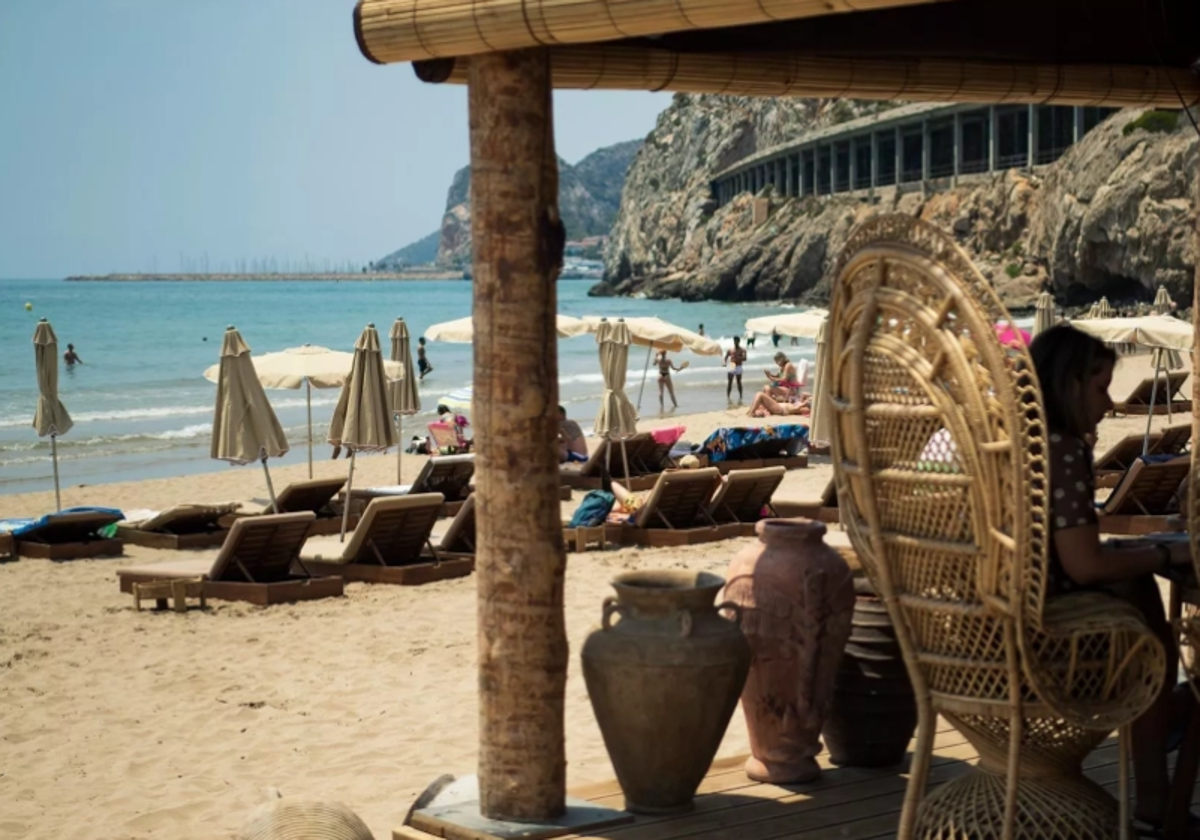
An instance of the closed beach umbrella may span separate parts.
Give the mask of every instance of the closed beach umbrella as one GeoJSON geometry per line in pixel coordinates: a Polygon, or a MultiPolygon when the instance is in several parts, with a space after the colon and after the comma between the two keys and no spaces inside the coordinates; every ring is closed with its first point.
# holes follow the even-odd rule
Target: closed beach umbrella
{"type": "MultiPolygon", "coordinates": [[[[299,347],[291,348],[253,358],[254,368],[260,382],[266,389],[284,389],[297,390],[303,386],[306,390],[308,441],[308,477],[313,478],[313,428],[311,394],[313,388],[330,389],[342,387],[349,375],[354,357],[352,353],[306,344],[299,347]]],[[[390,381],[403,377],[403,368],[392,362],[385,362],[385,373],[390,381]]],[[[213,365],[203,375],[212,382],[216,382],[219,376],[220,365],[213,365]]]]}
{"type": "MultiPolygon", "coordinates": [[[[425,340],[452,343],[472,343],[474,336],[474,328],[472,316],[430,326],[424,333],[425,340]]],[[[580,319],[560,314],[555,317],[558,338],[572,338],[589,332],[589,325],[580,319]]]]}
{"type": "Polygon", "coordinates": [[[44,318],[39,321],[33,337],[35,352],[35,364],[39,390],[39,395],[32,425],[39,437],[50,436],[56,501],[56,509],[61,511],[60,485],[57,458],[56,437],[69,431],[74,424],[58,396],[58,367],[57,338],[50,323],[44,318]]]}
{"type": "Polygon", "coordinates": [[[286,436],[266,396],[252,361],[250,348],[236,329],[231,326],[225,332],[220,358],[210,457],[239,465],[258,460],[262,463],[272,507],[276,501],[267,463],[267,458],[283,456],[288,450],[286,436]]]}
{"type": "Polygon", "coordinates": [[[624,392],[630,340],[631,336],[626,322],[621,318],[616,323],[605,320],[600,321],[595,335],[599,348],[600,365],[605,387],[595,422],[595,433],[606,440],[621,440],[626,481],[630,476],[623,440],[636,434],[636,411],[624,392]]]}
{"type": "Polygon", "coordinates": [[[1169,314],[1174,308],[1175,304],[1164,286],[1160,286],[1157,291],[1153,303],[1153,310],[1155,314],[1164,315],[1169,314]]]}
{"type": "MultiPolygon", "coordinates": [[[[1183,368],[1183,360],[1179,350],[1156,350],[1154,354],[1154,365],[1156,369],[1178,370],[1183,368]]],[[[1152,311],[1159,315],[1169,315],[1175,308],[1175,304],[1165,287],[1159,286],[1152,305],[1152,311]]]]}
{"type": "MultiPolygon", "coordinates": [[[[647,347],[645,367],[639,393],[638,407],[643,396],[651,357],[655,351],[664,350],[677,353],[685,349],[699,355],[720,356],[723,352],[721,346],[714,340],[656,317],[636,317],[623,319],[630,338],[629,344],[647,347]]],[[[596,316],[587,316],[582,320],[587,324],[588,331],[598,333],[602,324],[612,324],[607,318],[596,316]]]]}
{"type": "Polygon", "coordinates": [[[402,416],[416,414],[421,408],[417,377],[415,376],[411,353],[409,333],[403,318],[397,318],[391,330],[391,360],[402,368],[403,378],[390,384],[389,389],[389,402],[396,421],[397,433],[397,483],[401,483],[403,445],[402,416]]]}
{"type": "Polygon", "coordinates": [[[816,334],[815,374],[813,384],[809,437],[814,442],[827,439],[829,434],[828,425],[829,397],[828,397],[830,370],[827,345],[828,317],[826,316],[816,334]]]}
{"type": "Polygon", "coordinates": [[[347,448],[352,455],[347,485],[347,503],[344,511],[341,539],[344,540],[348,520],[356,453],[360,451],[383,451],[396,443],[395,430],[389,416],[387,383],[378,333],[373,324],[369,324],[356,342],[353,363],[350,375],[343,387],[331,421],[328,440],[331,444],[347,448]]]}
{"type": "Polygon", "coordinates": [[[1055,314],[1055,304],[1053,296],[1048,292],[1041,292],[1037,299],[1034,323],[1031,334],[1035,337],[1054,326],[1056,321],[1055,314]]]}

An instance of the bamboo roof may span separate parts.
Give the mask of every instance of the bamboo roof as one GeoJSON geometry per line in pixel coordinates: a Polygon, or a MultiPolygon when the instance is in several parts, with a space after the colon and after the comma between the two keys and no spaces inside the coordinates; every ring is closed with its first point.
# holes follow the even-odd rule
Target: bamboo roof
{"type": "Polygon", "coordinates": [[[535,46],[551,47],[554,87],[654,90],[753,95],[1165,107],[1200,103],[1200,85],[1194,68],[1200,57],[1200,1],[1178,0],[1132,3],[1125,0],[840,0],[396,0],[359,0],[354,22],[360,48],[369,59],[382,63],[413,61],[425,81],[463,82],[470,55],[535,46]]]}

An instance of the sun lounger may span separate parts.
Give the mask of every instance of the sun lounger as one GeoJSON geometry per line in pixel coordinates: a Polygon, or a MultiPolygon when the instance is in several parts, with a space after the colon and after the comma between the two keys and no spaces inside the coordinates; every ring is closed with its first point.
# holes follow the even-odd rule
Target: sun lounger
{"type": "Polygon", "coordinates": [[[731,472],[717,489],[708,505],[708,514],[714,522],[725,524],[738,523],[743,525],[742,534],[749,536],[754,534],[753,527],[762,517],[763,510],[767,509],[770,515],[776,515],[771,503],[772,497],[785,476],[786,470],[781,466],[731,472]]]}
{"type": "Polygon", "coordinates": [[[216,547],[222,545],[230,529],[221,520],[239,509],[240,503],[232,502],[212,505],[190,504],[177,505],[142,520],[120,522],[117,526],[117,537],[125,543],[147,547],[173,550],[216,547]]]}
{"type": "Polygon", "coordinates": [[[6,532],[0,532],[0,558],[7,559],[12,558],[15,554],[15,540],[11,534],[6,532]]]}
{"type": "Polygon", "coordinates": [[[1155,392],[1155,377],[1146,378],[1134,388],[1126,399],[1115,403],[1113,410],[1114,414],[1145,414],[1149,412],[1152,398],[1154,398],[1154,414],[1164,414],[1172,412],[1186,412],[1191,410],[1191,401],[1183,397],[1180,392],[1189,375],[1189,370],[1167,372],[1157,378],[1157,392],[1155,392]]]}
{"type": "Polygon", "coordinates": [[[352,536],[343,544],[335,537],[323,537],[308,541],[301,555],[304,565],[315,573],[339,575],[347,580],[404,585],[417,585],[471,574],[474,568],[474,557],[442,558],[431,542],[431,533],[444,501],[440,492],[372,499],[352,536]]]}
{"type": "Polygon", "coordinates": [[[444,497],[443,515],[454,515],[470,492],[469,485],[474,476],[474,454],[463,454],[432,457],[426,462],[414,483],[410,485],[396,485],[376,487],[352,488],[351,501],[357,506],[365,506],[370,500],[420,494],[439,493],[444,497]]]}
{"type": "Polygon", "coordinates": [[[1192,424],[1189,422],[1170,426],[1162,430],[1157,445],[1152,444],[1149,454],[1162,455],[1177,455],[1182,454],[1190,448],[1192,436],[1192,424]]]}
{"type": "Polygon", "coordinates": [[[122,555],[124,546],[119,539],[103,536],[100,532],[123,519],[123,514],[117,510],[101,508],[72,508],[30,520],[21,520],[12,527],[4,529],[14,538],[16,555],[24,557],[60,560],[122,555]]]}
{"type": "Polygon", "coordinates": [[[772,504],[778,516],[786,518],[803,518],[832,523],[840,522],[840,513],[835,482],[831,479],[818,499],[807,501],[794,501],[775,499],[772,504]]]}
{"type": "Polygon", "coordinates": [[[663,472],[630,523],[613,526],[608,530],[609,540],[626,544],[654,546],[678,546],[714,541],[740,535],[743,529],[737,524],[718,526],[708,513],[708,507],[720,478],[719,469],[711,468],[663,472]]]}
{"type": "Polygon", "coordinates": [[[475,497],[473,493],[466,499],[458,512],[451,521],[445,532],[438,538],[437,553],[439,557],[444,558],[450,555],[469,557],[473,560],[476,550],[476,516],[475,497]]]}
{"type": "MultiPolygon", "coordinates": [[[[341,512],[331,502],[345,484],[345,478],[325,478],[292,482],[277,494],[274,507],[269,503],[257,505],[243,503],[241,509],[225,518],[225,524],[231,524],[238,518],[265,514],[307,512],[312,512],[316,518],[310,531],[312,535],[339,533],[342,522],[341,512]]],[[[357,517],[351,515],[348,527],[354,527],[357,517]]]]}
{"type": "Polygon", "coordinates": [[[129,567],[117,571],[121,592],[133,592],[134,584],[177,579],[202,579],[202,592],[206,598],[243,601],[263,605],[314,599],[342,595],[344,586],[342,578],[314,576],[298,562],[299,555],[315,516],[309,512],[268,514],[238,519],[233,525],[220,551],[213,560],[198,558],[129,567]]]}
{"type": "MultiPolygon", "coordinates": [[[[600,489],[602,482],[602,476],[607,459],[609,476],[621,480],[624,476],[625,465],[628,461],[630,476],[640,476],[661,471],[664,465],[663,446],[655,441],[650,433],[638,433],[623,441],[624,450],[622,454],[622,442],[599,441],[596,447],[592,449],[586,462],[564,464],[560,466],[562,484],[577,489],[600,489]]],[[[669,444],[664,450],[669,453],[669,444]]]]}
{"type": "Polygon", "coordinates": [[[1151,533],[1168,530],[1167,517],[1173,514],[1172,505],[1176,500],[1180,487],[1190,472],[1190,456],[1150,456],[1137,459],[1099,509],[1101,533],[1122,535],[1151,533]]]}

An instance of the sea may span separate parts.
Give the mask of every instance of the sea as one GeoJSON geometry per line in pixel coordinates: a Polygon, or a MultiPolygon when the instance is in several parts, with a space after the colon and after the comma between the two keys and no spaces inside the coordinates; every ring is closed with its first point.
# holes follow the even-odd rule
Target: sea
{"type": "MultiPolygon", "coordinates": [[[[257,355],[310,343],[349,352],[366,324],[375,323],[388,353],[388,332],[396,317],[406,318],[413,340],[433,324],[470,315],[472,286],[468,281],[72,282],[57,280],[0,280],[0,495],[52,488],[50,440],[38,438],[31,425],[38,395],[32,338],[38,318],[49,318],[59,339],[59,356],[71,342],[85,364],[59,370],[60,397],[76,425],[57,440],[62,485],[71,486],[192,474],[231,468],[208,457],[216,386],[202,377],[205,369],[217,362],[224,328],[234,324],[257,355]]],[[[706,334],[728,347],[750,318],[781,311],[782,304],[697,302],[627,298],[589,298],[586,293],[595,280],[562,278],[558,283],[559,312],[567,315],[656,316],[693,330],[703,323],[706,334]]],[[[603,384],[593,335],[559,340],[560,401],[587,432],[593,424],[603,384]]],[[[404,420],[405,437],[433,419],[439,397],[471,385],[472,346],[437,342],[426,345],[433,371],[420,383],[422,413],[404,420]]],[[[719,357],[700,357],[684,351],[674,359],[690,365],[673,376],[681,414],[726,408],[726,373],[719,357]]],[[[293,448],[274,463],[301,464],[308,458],[305,391],[271,390],[267,393],[293,448]]],[[[640,393],[647,352],[631,347],[626,390],[643,417],[659,417],[657,378],[652,367],[640,393]]],[[[325,436],[338,391],[313,390],[314,459],[329,458],[325,436]]],[[[771,340],[761,335],[749,354],[744,382],[747,403],[765,380],[760,369],[773,366],[771,340]]],[[[813,359],[815,348],[808,340],[793,348],[785,338],[781,345],[793,358],[813,359]]]]}

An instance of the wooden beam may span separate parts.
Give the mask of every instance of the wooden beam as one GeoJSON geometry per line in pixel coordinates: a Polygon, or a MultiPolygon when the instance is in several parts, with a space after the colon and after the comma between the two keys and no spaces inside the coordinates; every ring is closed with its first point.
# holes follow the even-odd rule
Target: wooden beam
{"type": "MultiPolygon", "coordinates": [[[[555,88],[587,89],[662,90],[697,93],[818,98],[848,97],[880,100],[1049,104],[1091,106],[1180,108],[1182,98],[1189,105],[1200,104],[1200,76],[1189,70],[1151,66],[1033,65],[983,61],[871,59],[784,54],[679,53],[657,48],[598,45],[550,49],[555,88]]],[[[415,63],[417,76],[427,82],[465,83],[470,59],[459,58],[415,63]]]]}
{"type": "Polygon", "coordinates": [[[472,63],[469,84],[474,308],[474,380],[476,437],[477,585],[480,726],[479,775],[481,813],[492,820],[546,820],[565,811],[564,703],[568,650],[563,614],[564,549],[559,505],[556,307],[556,278],[561,266],[565,238],[557,207],[558,176],[554,144],[548,55],[542,49],[483,56],[472,63]]]}
{"type": "Polygon", "coordinates": [[[359,0],[354,13],[355,34],[362,55],[379,64],[481,54],[541,46],[600,42],[629,38],[824,16],[832,14],[894,8],[949,0],[723,0],[636,0],[472,0],[359,0]]]}

